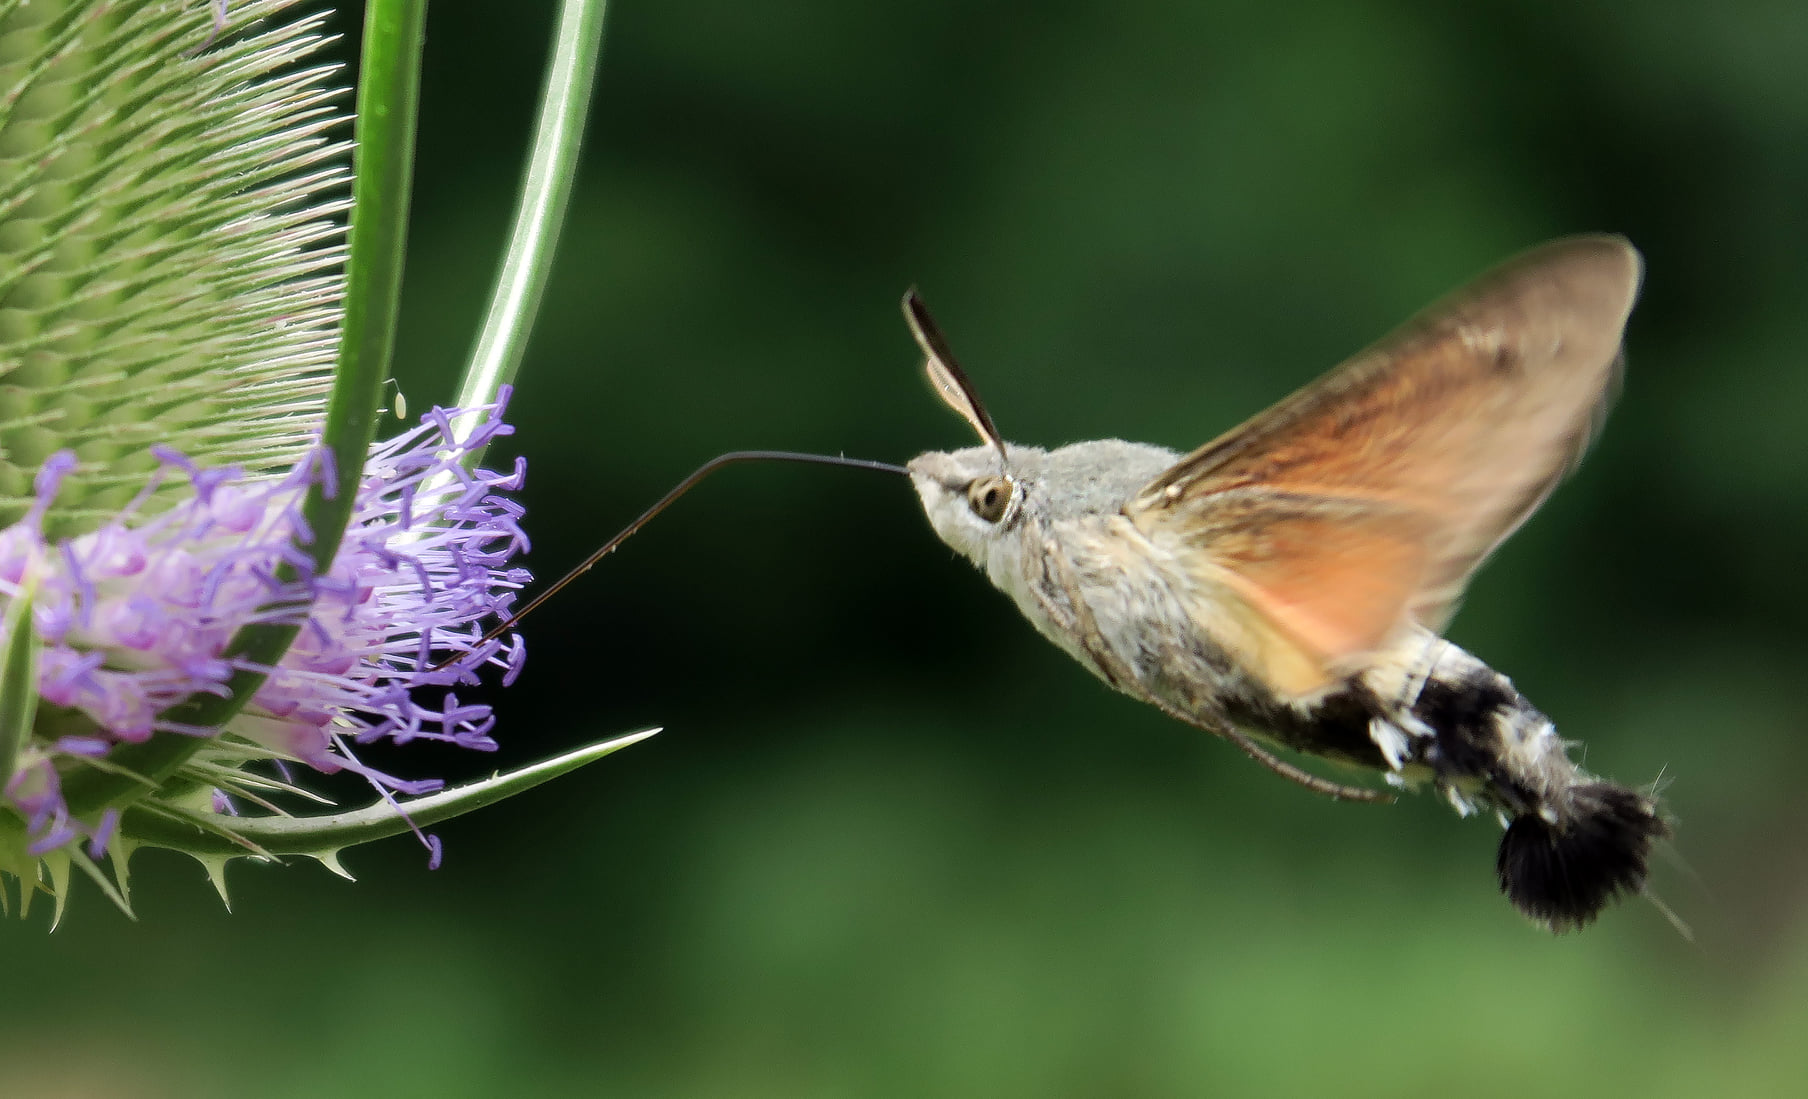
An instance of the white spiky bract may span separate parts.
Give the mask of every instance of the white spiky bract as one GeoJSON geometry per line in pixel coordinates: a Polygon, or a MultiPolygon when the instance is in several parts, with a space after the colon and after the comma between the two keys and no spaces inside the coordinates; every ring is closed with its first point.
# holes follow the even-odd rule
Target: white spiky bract
{"type": "Polygon", "coordinates": [[[0,0],[0,777],[0,884],[15,878],[23,913],[38,890],[53,894],[59,919],[73,878],[85,876],[129,913],[127,860],[146,845],[178,850],[199,859],[224,898],[224,865],[237,858],[311,857],[339,873],[342,849],[411,829],[439,850],[420,829],[534,786],[652,734],[638,733],[455,788],[387,775],[358,761],[358,744],[434,740],[488,750],[490,711],[452,694],[484,662],[519,668],[519,640],[482,641],[481,620],[503,613],[526,574],[508,563],[527,544],[509,493],[523,475],[473,469],[486,443],[500,433],[507,394],[476,407],[430,412],[413,431],[371,449],[337,558],[316,568],[299,502],[310,487],[335,484],[326,451],[316,448],[341,332],[348,145],[333,67],[316,63],[323,16],[276,20],[295,0],[233,2],[221,27],[208,0],[0,0]],[[115,752],[161,736],[202,741],[168,779],[92,804],[64,793],[83,777],[118,774],[115,752]],[[294,811],[313,796],[283,763],[362,773],[380,793],[365,809],[294,811]],[[182,699],[219,693],[248,671],[267,677],[223,728],[186,726],[171,718],[182,699]],[[228,646],[251,623],[299,626],[296,642],[274,667],[250,665],[228,646]]]}
{"type": "Polygon", "coordinates": [[[162,0],[0,0],[0,525],[17,520],[33,504],[32,475],[53,451],[71,448],[79,461],[46,523],[53,536],[91,531],[132,499],[157,465],[150,446],[169,444],[204,466],[238,465],[253,474],[285,471],[309,445],[324,407],[340,323],[347,144],[333,66],[308,63],[325,40],[319,14],[288,23],[269,20],[294,0],[234,3],[226,31],[206,49],[213,5],[162,0]]]}

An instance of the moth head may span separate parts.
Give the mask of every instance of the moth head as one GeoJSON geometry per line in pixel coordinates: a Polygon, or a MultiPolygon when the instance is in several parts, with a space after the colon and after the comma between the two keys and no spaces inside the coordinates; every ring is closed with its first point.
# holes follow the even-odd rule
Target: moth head
{"type": "MultiPolygon", "coordinates": [[[[998,452],[984,446],[951,452],[928,452],[910,461],[907,468],[933,529],[943,541],[982,566],[992,542],[1016,528],[1025,506],[1028,484],[1020,475],[1001,471],[998,452]]],[[[1012,447],[1014,457],[1020,450],[1012,447]]]]}
{"type": "Polygon", "coordinates": [[[935,394],[972,426],[985,445],[956,452],[932,452],[918,457],[907,467],[933,527],[945,542],[982,565],[988,548],[1000,533],[1014,527],[1024,500],[1024,482],[1015,472],[1014,457],[915,289],[906,293],[902,304],[905,319],[925,358],[925,373],[935,394]]]}

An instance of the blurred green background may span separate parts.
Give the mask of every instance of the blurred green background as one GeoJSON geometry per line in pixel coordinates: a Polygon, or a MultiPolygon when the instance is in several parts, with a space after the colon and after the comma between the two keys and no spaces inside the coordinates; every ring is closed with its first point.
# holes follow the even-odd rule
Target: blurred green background
{"type": "MultiPolygon", "coordinates": [[[[1808,1087],[1808,821],[1802,668],[1808,657],[1808,375],[1801,352],[1808,274],[1808,7],[1795,0],[1708,3],[1091,2],[617,0],[572,218],[514,407],[537,573],[556,575],[707,457],[729,448],[787,447],[889,459],[969,443],[965,427],[928,396],[895,303],[920,284],[1009,438],[1042,445],[1114,435],[1187,449],[1257,411],[1495,260],[1550,237],[1583,229],[1626,232],[1649,261],[1624,394],[1589,461],[1479,576],[1451,636],[1509,674],[1609,776],[1666,782],[1680,834],[1655,886],[1698,934],[1690,945],[1642,901],[1560,940],[1530,928],[1494,891],[1495,828],[1421,796],[1387,808],[1325,802],[1095,682],[934,538],[901,480],[801,467],[740,468],[709,482],[531,623],[528,673],[499,703],[501,757],[416,754],[394,766],[464,778],[653,723],[667,732],[573,777],[446,827],[443,870],[403,840],[352,853],[353,885],[314,867],[235,867],[229,916],[192,863],[151,852],[136,860],[137,924],[88,889],[53,936],[42,917],[5,926],[0,1046],[7,1095],[616,1095],[634,1096],[1787,1095],[1808,1087]]],[[[398,372],[411,406],[443,401],[472,338],[511,210],[553,7],[439,2],[431,12],[416,210],[398,372]]]]}

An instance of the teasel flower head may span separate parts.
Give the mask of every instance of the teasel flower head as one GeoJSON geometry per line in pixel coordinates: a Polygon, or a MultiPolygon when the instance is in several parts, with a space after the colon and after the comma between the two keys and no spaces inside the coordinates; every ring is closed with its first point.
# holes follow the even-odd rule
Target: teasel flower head
{"type": "Polygon", "coordinates": [[[233,740],[226,757],[203,748],[186,777],[219,790],[224,802],[257,794],[232,767],[258,758],[299,763],[327,773],[348,769],[365,776],[381,794],[431,794],[440,782],[398,779],[359,762],[356,744],[428,740],[493,751],[489,706],[464,704],[449,690],[484,662],[501,665],[503,683],[512,682],[524,653],[518,639],[482,642],[482,620],[506,615],[512,592],[529,577],[508,563],[528,542],[518,524],[521,509],[502,494],[519,489],[523,473],[464,472],[459,459],[507,430],[497,406],[477,431],[454,442],[450,416],[436,409],[420,426],[376,448],[365,468],[351,524],[330,569],[317,575],[294,544],[308,539],[300,509],[304,491],[325,469],[315,453],[285,476],[252,479],[233,469],[207,469],[164,447],[142,495],[152,498],[167,480],[182,486],[174,505],[147,520],[130,504],[97,531],[51,544],[40,526],[75,461],[67,450],[52,456],[39,473],[37,504],[24,519],[0,532],[0,598],[28,603],[36,639],[38,709],[32,735],[17,750],[4,795],[26,824],[26,854],[33,858],[82,840],[103,851],[117,826],[117,811],[78,820],[61,797],[61,779],[121,743],[143,743],[156,733],[233,740]],[[246,705],[220,728],[192,727],[162,717],[193,694],[223,694],[233,673],[248,669],[266,676],[246,705]],[[272,668],[229,657],[230,640],[251,623],[292,623],[302,627],[282,660],[272,668]]]}
{"type": "Polygon", "coordinates": [[[324,41],[320,16],[265,26],[286,0],[235,4],[228,34],[197,54],[211,27],[212,5],[141,0],[39,0],[0,6],[0,523],[15,521],[37,504],[32,477],[53,452],[69,450],[77,457],[43,523],[52,538],[97,529],[134,498],[161,464],[152,447],[171,446],[203,466],[240,465],[248,475],[280,474],[298,462],[317,431],[330,384],[341,315],[347,141],[332,67],[308,62],[324,41]]]}
{"type": "Polygon", "coordinates": [[[437,779],[389,775],[359,758],[375,742],[441,741],[484,752],[496,748],[490,708],[459,698],[486,668],[506,685],[521,669],[520,639],[483,637],[528,576],[512,559],[528,545],[512,493],[525,470],[482,471],[476,459],[507,428],[506,397],[424,416],[415,428],[371,446],[356,477],[321,434],[342,353],[348,141],[333,67],[316,63],[323,18],[278,19],[293,1],[0,0],[0,907],[50,891],[59,917],[77,871],[129,911],[127,860],[141,846],[171,847],[200,859],[223,894],[228,861],[309,856],[338,871],[345,847],[412,829],[440,857],[424,827],[535,785],[648,734],[622,738],[446,791],[437,779]],[[375,798],[363,809],[299,812],[295,806],[321,800],[304,777],[308,771],[361,775],[375,798]],[[350,503],[345,531],[314,529],[320,500],[350,503]]]}

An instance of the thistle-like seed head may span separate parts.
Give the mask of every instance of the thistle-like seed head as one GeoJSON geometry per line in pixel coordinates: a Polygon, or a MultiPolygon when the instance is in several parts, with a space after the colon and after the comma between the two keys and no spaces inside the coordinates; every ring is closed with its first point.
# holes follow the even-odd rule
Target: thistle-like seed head
{"type": "Polygon", "coordinates": [[[72,450],[77,460],[44,524],[52,538],[96,529],[132,499],[158,465],[151,446],[167,444],[204,466],[239,465],[252,474],[287,470],[306,449],[322,415],[339,327],[346,151],[332,67],[305,65],[323,43],[318,15],[282,25],[265,22],[294,0],[234,3],[224,32],[208,45],[213,4],[159,0],[37,0],[0,4],[0,527],[16,521],[33,506],[32,477],[53,451],[72,450]]]}

